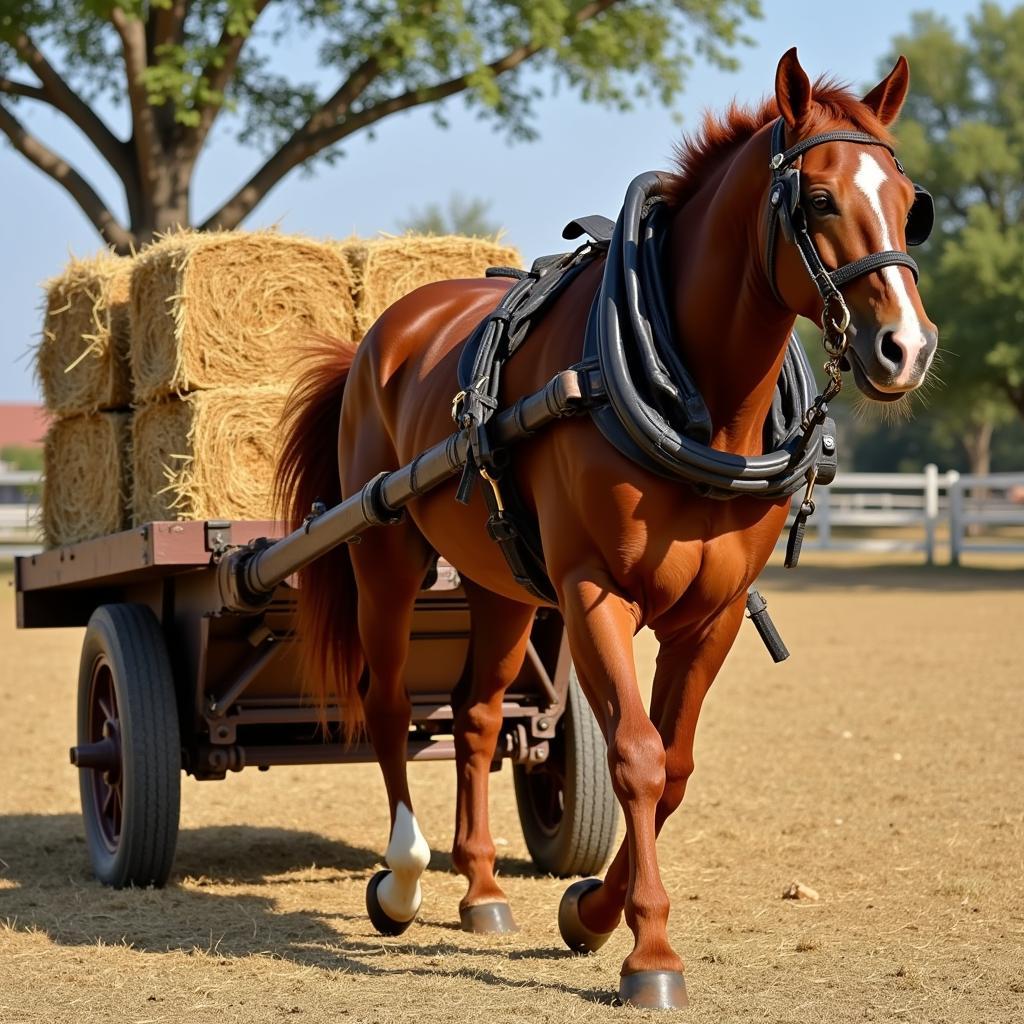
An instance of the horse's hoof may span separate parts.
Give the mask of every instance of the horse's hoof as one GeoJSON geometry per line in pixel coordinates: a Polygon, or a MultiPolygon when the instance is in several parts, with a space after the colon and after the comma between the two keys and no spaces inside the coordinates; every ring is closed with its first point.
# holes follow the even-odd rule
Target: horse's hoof
{"type": "Polygon", "coordinates": [[[612,932],[600,933],[592,931],[582,923],[579,913],[579,902],[585,894],[601,887],[603,883],[598,878],[587,878],[575,882],[566,889],[560,902],[558,913],[558,923],[561,936],[570,950],[581,954],[595,952],[605,944],[612,932]]]}
{"type": "Polygon", "coordinates": [[[493,901],[486,903],[460,908],[461,929],[467,932],[485,934],[499,934],[519,931],[507,902],[493,901]]]}
{"type": "Polygon", "coordinates": [[[684,975],[676,971],[642,971],[621,976],[618,998],[622,1004],[649,1009],[664,1009],[668,1010],[683,1009],[689,1006],[684,975]]]}
{"type": "Polygon", "coordinates": [[[397,921],[391,918],[384,910],[379,901],[377,890],[384,879],[392,873],[387,870],[381,870],[374,874],[367,886],[366,893],[366,907],[369,918],[373,926],[380,934],[388,936],[397,936],[402,934],[414,920],[415,916],[405,921],[397,921]]]}

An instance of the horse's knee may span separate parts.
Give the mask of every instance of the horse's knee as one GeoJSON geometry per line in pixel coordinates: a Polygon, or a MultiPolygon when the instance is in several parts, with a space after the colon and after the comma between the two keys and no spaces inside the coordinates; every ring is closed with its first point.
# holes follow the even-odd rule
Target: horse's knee
{"type": "Polygon", "coordinates": [[[694,766],[692,758],[681,761],[668,757],[666,764],[666,777],[664,790],[659,803],[659,810],[665,818],[675,812],[682,802],[688,781],[693,771],[694,766]]]}
{"type": "Polygon", "coordinates": [[[456,735],[464,737],[473,736],[490,737],[500,729],[503,719],[501,709],[482,702],[476,702],[467,704],[457,712],[456,723],[456,735]]]}
{"type": "Polygon", "coordinates": [[[662,797],[666,782],[666,755],[660,735],[652,723],[647,721],[632,723],[617,723],[609,745],[609,761],[613,785],[621,801],[646,800],[657,801],[662,797]]]}

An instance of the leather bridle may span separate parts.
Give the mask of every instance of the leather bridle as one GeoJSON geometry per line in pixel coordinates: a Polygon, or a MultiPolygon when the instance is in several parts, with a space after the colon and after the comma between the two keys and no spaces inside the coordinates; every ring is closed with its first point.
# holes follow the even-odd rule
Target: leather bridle
{"type": "MultiPolygon", "coordinates": [[[[780,231],[787,242],[794,244],[808,273],[823,301],[823,344],[834,361],[841,358],[849,344],[846,334],[850,321],[850,313],[841,292],[842,287],[856,278],[889,266],[899,266],[909,268],[916,281],[919,276],[918,264],[904,251],[888,250],[871,253],[836,269],[826,268],[810,233],[807,216],[802,203],[798,162],[804,153],[825,143],[842,142],[881,147],[890,152],[899,173],[906,174],[889,143],[871,135],[851,130],[836,130],[804,138],[785,149],[785,121],[781,118],[774,123],[771,134],[771,181],[768,195],[765,270],[773,295],[783,306],[787,305],[778,291],[775,269],[777,239],[780,231]]],[[[915,200],[908,217],[905,235],[908,246],[922,244],[930,234],[934,221],[934,207],[931,194],[915,183],[915,200]]]]}

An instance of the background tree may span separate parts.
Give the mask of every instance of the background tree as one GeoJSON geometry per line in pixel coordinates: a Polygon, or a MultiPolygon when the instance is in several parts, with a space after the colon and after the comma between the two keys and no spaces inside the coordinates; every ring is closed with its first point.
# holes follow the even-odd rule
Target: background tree
{"type": "Polygon", "coordinates": [[[682,87],[684,71],[697,54],[721,66],[732,63],[727,50],[739,40],[742,19],[760,14],[758,0],[501,0],[472,4],[451,0],[0,0],[0,129],[22,155],[69,192],[107,242],[124,251],[175,225],[192,224],[190,201],[195,165],[219,117],[232,117],[240,141],[253,144],[262,158],[249,177],[198,225],[203,229],[234,228],[291,170],[316,158],[335,158],[340,142],[394,114],[423,105],[436,105],[457,93],[511,137],[533,138],[532,115],[542,82],[574,88],[584,100],[624,108],[638,95],[654,95],[669,103],[682,87]],[[121,180],[127,219],[77,170],[31,131],[33,107],[53,107],[77,126],[121,180]],[[317,48],[321,72],[304,81],[288,80],[274,69],[274,50],[295,38],[317,48]],[[102,107],[127,99],[131,136],[120,139],[102,117],[102,107]]]}
{"type": "Polygon", "coordinates": [[[430,203],[418,210],[413,210],[399,225],[400,230],[432,235],[461,235],[470,237],[491,238],[497,237],[503,228],[489,217],[491,202],[478,197],[465,197],[457,194],[451,196],[445,208],[439,203],[430,203]]]}
{"type": "Polygon", "coordinates": [[[937,368],[944,385],[930,393],[928,411],[939,434],[957,431],[973,472],[988,472],[993,430],[1016,414],[1024,417],[1024,75],[1024,5],[1005,11],[994,3],[984,3],[968,21],[965,37],[960,39],[950,24],[928,12],[914,14],[910,34],[894,38],[891,54],[880,63],[887,69],[897,53],[905,53],[911,65],[911,90],[897,127],[901,157],[910,174],[934,194],[937,210],[936,231],[917,255],[922,267],[921,289],[930,315],[939,324],[941,356],[937,368]]]}

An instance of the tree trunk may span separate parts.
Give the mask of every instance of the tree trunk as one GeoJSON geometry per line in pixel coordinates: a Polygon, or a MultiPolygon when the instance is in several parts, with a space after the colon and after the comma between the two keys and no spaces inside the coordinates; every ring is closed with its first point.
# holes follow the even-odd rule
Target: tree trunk
{"type": "MultiPolygon", "coordinates": [[[[991,463],[991,443],[995,424],[990,416],[982,420],[972,423],[961,439],[969,460],[969,471],[971,475],[984,476],[989,474],[991,463]]],[[[988,495],[988,489],[975,487],[970,491],[973,502],[984,502],[988,495]]],[[[967,536],[978,536],[984,532],[982,524],[972,523],[967,528],[967,536]]]]}
{"type": "MultiPolygon", "coordinates": [[[[142,183],[137,193],[128,195],[131,228],[135,250],[151,242],[156,236],[191,226],[190,195],[195,158],[168,150],[150,181],[142,183]]],[[[127,254],[131,248],[125,245],[121,254],[127,254]]]]}
{"type": "Polygon", "coordinates": [[[974,422],[965,433],[961,440],[968,458],[969,470],[972,475],[986,475],[990,472],[991,458],[991,444],[994,428],[994,422],[989,416],[979,422],[974,422]]]}

